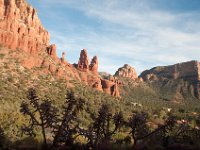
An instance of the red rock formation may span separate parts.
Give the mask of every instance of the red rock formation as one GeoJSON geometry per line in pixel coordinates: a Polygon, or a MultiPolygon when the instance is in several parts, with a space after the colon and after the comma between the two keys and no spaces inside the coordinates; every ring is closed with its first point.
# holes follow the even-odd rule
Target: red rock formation
{"type": "Polygon", "coordinates": [[[101,83],[101,80],[99,80],[95,82],[94,83],[92,86],[94,88],[100,91],[103,91],[101,83]]]}
{"type": "Polygon", "coordinates": [[[65,52],[63,52],[62,55],[61,59],[60,59],[62,64],[66,64],[67,63],[65,59],[65,52]]]}
{"type": "MultiPolygon", "coordinates": [[[[0,0],[0,44],[13,50],[17,49],[21,49],[20,53],[24,53],[21,55],[26,57],[22,61],[23,66],[30,69],[34,67],[40,67],[40,71],[45,74],[49,74],[50,73],[54,76],[58,78],[63,78],[67,80],[74,79],[83,83],[100,91],[106,91],[110,94],[114,96],[119,96],[118,87],[118,83],[114,80],[110,81],[106,79],[105,84],[101,79],[98,74],[98,58],[95,56],[92,60],[90,66],[86,49],[83,49],[81,52],[79,61],[76,68],[68,63],[65,59],[65,53],[62,54],[62,58],[58,59],[56,52],[56,45],[54,44],[49,46],[49,34],[43,27],[38,17],[35,9],[27,4],[25,0],[0,0]],[[50,56],[46,58],[46,52],[50,56]]],[[[37,74],[36,70],[34,74],[37,74]]]]}
{"type": "Polygon", "coordinates": [[[48,47],[47,48],[47,52],[50,57],[55,61],[58,62],[59,61],[56,53],[56,46],[57,45],[53,44],[48,47]]]}
{"type": "Polygon", "coordinates": [[[32,54],[35,54],[40,50],[49,45],[49,33],[45,30],[41,24],[40,20],[38,19],[36,10],[30,6],[23,0],[0,0],[0,44],[7,47],[11,49],[15,49],[18,48],[32,54]]]}
{"type": "Polygon", "coordinates": [[[120,95],[118,87],[118,83],[108,80],[104,79],[101,79],[101,81],[102,87],[104,92],[113,96],[120,97],[120,95]]]}
{"type": "Polygon", "coordinates": [[[1,21],[3,19],[2,16],[4,16],[4,11],[5,13],[4,8],[4,0],[0,0],[0,11],[1,21]]]}
{"type": "Polygon", "coordinates": [[[30,56],[26,58],[25,57],[22,63],[22,66],[27,68],[30,69],[31,69],[36,66],[41,66],[41,65],[43,61],[40,59],[36,58],[32,56],[30,56]]]}
{"type": "Polygon", "coordinates": [[[89,67],[89,64],[87,50],[85,49],[83,49],[80,54],[80,56],[77,68],[80,70],[85,72],[88,71],[89,67]]]}
{"type": "Polygon", "coordinates": [[[120,97],[120,95],[117,83],[115,83],[111,88],[111,95],[116,97],[120,97]]]}
{"type": "Polygon", "coordinates": [[[199,77],[198,73],[199,71],[199,62],[195,61],[192,61],[188,62],[180,63],[173,65],[167,66],[155,67],[149,70],[147,70],[141,73],[140,77],[142,77],[144,81],[149,80],[153,80],[158,79],[156,80],[173,79],[178,79],[193,80],[197,80],[199,77]],[[150,78],[153,76],[154,76],[154,78],[150,78]]]}
{"type": "Polygon", "coordinates": [[[103,89],[104,92],[111,95],[112,93],[111,88],[115,83],[111,81],[105,79],[101,79],[101,82],[103,89]]]}
{"type": "Polygon", "coordinates": [[[137,74],[134,68],[127,64],[124,65],[124,66],[118,69],[118,71],[116,71],[115,76],[124,77],[130,78],[135,80],[136,78],[137,80],[137,74]]]}
{"type": "Polygon", "coordinates": [[[52,74],[56,74],[55,73],[57,69],[55,65],[54,64],[50,64],[48,69],[52,74]]]}
{"type": "Polygon", "coordinates": [[[89,67],[90,71],[92,71],[94,73],[98,74],[98,60],[97,56],[94,56],[92,59],[91,63],[89,67]]]}
{"type": "Polygon", "coordinates": [[[140,77],[142,77],[144,81],[155,81],[155,80],[159,81],[168,80],[183,79],[184,81],[188,81],[194,88],[194,92],[193,94],[198,98],[200,98],[200,65],[199,65],[200,63],[196,61],[190,61],[188,62],[180,63],[173,65],[169,66],[155,67],[149,70],[147,70],[141,73],[140,77]]]}

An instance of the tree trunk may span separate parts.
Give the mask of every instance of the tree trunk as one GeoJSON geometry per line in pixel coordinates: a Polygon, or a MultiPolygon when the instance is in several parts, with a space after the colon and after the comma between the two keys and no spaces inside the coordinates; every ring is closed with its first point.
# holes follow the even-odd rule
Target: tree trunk
{"type": "Polygon", "coordinates": [[[133,138],[134,142],[132,148],[134,150],[136,149],[137,141],[137,139],[133,138]]]}
{"type": "Polygon", "coordinates": [[[48,149],[48,147],[46,137],[45,129],[43,124],[43,120],[42,122],[42,126],[41,124],[42,128],[42,132],[44,144],[44,148],[47,149],[48,149]]]}

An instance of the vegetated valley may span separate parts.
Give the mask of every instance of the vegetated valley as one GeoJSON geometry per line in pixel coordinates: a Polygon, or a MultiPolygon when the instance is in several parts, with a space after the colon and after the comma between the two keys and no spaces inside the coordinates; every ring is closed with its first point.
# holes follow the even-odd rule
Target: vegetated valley
{"type": "Polygon", "coordinates": [[[118,69],[114,75],[103,72],[98,72],[98,57],[94,56],[90,62],[86,49],[82,50],[77,64],[71,64],[65,60],[65,52],[60,59],[56,53],[56,45],[49,45],[49,34],[42,25],[38,17],[35,9],[24,0],[0,0],[0,40],[0,137],[0,149],[97,149],[102,150],[117,149],[200,149],[199,141],[200,135],[200,63],[196,61],[184,62],[169,66],[156,67],[145,71],[138,75],[133,67],[127,64],[118,69]]]}

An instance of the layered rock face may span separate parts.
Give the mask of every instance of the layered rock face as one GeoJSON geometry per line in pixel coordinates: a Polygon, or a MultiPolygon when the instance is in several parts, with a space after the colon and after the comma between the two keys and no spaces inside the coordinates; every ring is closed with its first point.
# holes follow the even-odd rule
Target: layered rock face
{"type": "Polygon", "coordinates": [[[0,44],[7,47],[11,49],[16,49],[18,48],[23,50],[29,53],[34,54],[41,50],[47,46],[49,45],[49,33],[45,30],[41,24],[40,20],[38,19],[36,10],[25,2],[25,0],[0,0],[0,44]]]}
{"type": "Polygon", "coordinates": [[[140,77],[142,77],[144,81],[159,81],[168,80],[183,79],[184,81],[188,81],[194,88],[194,94],[198,99],[200,96],[200,63],[197,61],[188,61],[190,62],[186,62],[175,64],[176,65],[157,67],[153,68],[149,70],[147,70],[141,73],[140,77]]]}
{"type": "Polygon", "coordinates": [[[195,61],[192,61],[188,62],[180,63],[173,65],[167,66],[155,67],[149,70],[142,72],[140,76],[146,81],[147,80],[153,80],[158,79],[156,80],[169,79],[182,79],[192,81],[198,80],[199,78],[199,62],[195,61]]]}
{"type": "Polygon", "coordinates": [[[0,45],[13,50],[20,49],[22,54],[24,51],[26,57],[22,61],[22,65],[27,68],[31,69],[35,67],[39,67],[42,73],[49,74],[49,73],[58,78],[63,78],[67,80],[75,79],[83,83],[100,91],[107,91],[109,90],[108,94],[115,96],[119,96],[117,84],[113,81],[105,80],[106,84],[102,84],[102,80],[98,73],[98,60],[97,55],[93,57],[89,65],[89,60],[86,48],[81,51],[79,60],[77,65],[74,66],[68,63],[65,59],[65,53],[63,53],[61,58],[58,58],[56,51],[56,44],[49,45],[49,34],[43,27],[38,17],[35,9],[27,4],[25,0],[0,0],[0,45]],[[110,83],[108,86],[108,82],[110,83]]]}
{"type": "Polygon", "coordinates": [[[130,78],[134,80],[138,78],[137,74],[134,68],[127,64],[124,65],[124,66],[118,69],[118,71],[116,71],[115,76],[124,77],[130,78]]]}

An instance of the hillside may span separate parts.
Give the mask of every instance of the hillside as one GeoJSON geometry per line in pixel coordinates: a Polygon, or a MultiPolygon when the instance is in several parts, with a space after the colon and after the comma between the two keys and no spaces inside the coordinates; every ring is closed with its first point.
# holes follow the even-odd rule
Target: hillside
{"type": "MultiPolygon", "coordinates": [[[[60,59],[57,55],[56,44],[50,44],[50,36],[48,32],[42,25],[37,15],[37,11],[24,0],[0,0],[0,92],[0,127],[5,130],[5,134],[10,141],[14,142],[25,136],[19,137],[22,126],[29,123],[28,119],[21,113],[21,104],[27,100],[27,96],[29,89],[35,89],[42,103],[46,99],[50,100],[60,114],[66,100],[66,96],[68,92],[74,91],[75,97],[85,100],[85,109],[77,115],[78,120],[83,127],[88,127],[94,122],[94,118],[99,114],[99,111],[103,104],[109,105],[111,115],[123,111],[125,123],[131,116],[134,111],[149,113],[149,117],[144,124],[150,124],[148,128],[152,127],[150,131],[164,124],[168,117],[168,113],[175,114],[177,117],[190,118],[190,126],[198,124],[193,120],[192,115],[199,113],[200,104],[200,63],[197,61],[186,62],[168,66],[155,67],[149,70],[144,71],[138,76],[134,68],[127,64],[118,69],[114,75],[104,72],[98,73],[99,63],[98,56],[94,56],[90,61],[88,55],[89,51],[85,49],[81,50],[79,59],[77,63],[71,64],[65,59],[65,51],[60,59]]],[[[116,135],[124,138],[129,130],[124,127],[126,132],[121,135],[116,135]]],[[[42,135],[39,133],[36,137],[38,141],[42,141],[42,135]]]]}
{"type": "MultiPolygon", "coordinates": [[[[2,8],[1,13],[3,17],[0,23],[1,33],[0,43],[2,47],[7,47],[9,51],[20,51],[20,53],[16,53],[9,59],[17,59],[21,66],[27,69],[34,70],[34,76],[47,74],[46,75],[52,74],[51,75],[58,79],[63,79],[69,82],[75,80],[88,86],[116,97],[121,97],[120,87],[128,87],[126,82],[122,83],[118,78],[119,77],[132,79],[133,86],[138,85],[143,85],[153,88],[155,84],[155,89],[152,89],[156,95],[160,95],[161,99],[167,99],[172,101],[190,99],[190,96],[183,96],[186,95],[191,94],[192,98],[199,98],[199,63],[195,62],[191,62],[179,64],[173,66],[159,67],[143,72],[138,78],[136,71],[130,65],[125,65],[118,70],[113,77],[102,77],[98,75],[98,57],[94,56],[91,61],[88,58],[88,54],[86,49],[81,51],[79,60],[77,64],[70,64],[65,58],[65,51],[60,59],[57,57],[55,44],[49,45],[50,35],[43,27],[37,15],[37,11],[29,5],[24,0],[18,1],[12,0],[10,1],[3,1],[0,3],[2,8]],[[181,89],[182,85],[181,84],[176,86],[179,79],[188,82],[188,85],[184,85],[186,89],[181,89]],[[162,91],[167,91],[164,89],[168,87],[165,85],[169,85],[169,89],[170,89],[167,95],[171,95],[171,97],[166,97],[166,93],[162,93],[162,91]],[[149,84],[149,81],[158,81],[158,83],[149,84]],[[171,80],[170,85],[165,83],[167,80],[171,80]],[[177,82],[173,83],[173,81],[177,82]]],[[[129,94],[130,96],[132,92],[124,92],[129,94]]],[[[1,55],[7,55],[6,53],[1,55]]]]}
{"type": "Polygon", "coordinates": [[[166,66],[156,67],[149,70],[147,70],[141,73],[140,77],[144,79],[144,81],[156,81],[162,83],[168,82],[169,80],[174,81],[182,80],[188,82],[184,85],[181,85],[181,81],[179,87],[177,90],[173,90],[179,92],[181,96],[181,91],[184,96],[186,93],[186,92],[191,94],[190,98],[191,97],[195,97],[193,98],[199,99],[200,91],[200,63],[197,61],[189,61],[191,62],[186,62],[175,64],[176,65],[166,66]]]}

